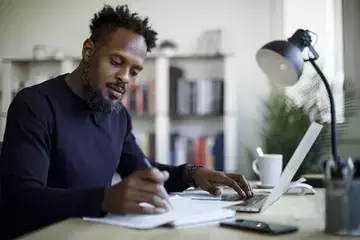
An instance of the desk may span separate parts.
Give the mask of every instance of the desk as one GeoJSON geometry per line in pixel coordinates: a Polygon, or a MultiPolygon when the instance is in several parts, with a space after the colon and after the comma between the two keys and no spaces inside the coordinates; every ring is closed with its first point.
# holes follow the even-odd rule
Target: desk
{"type": "MultiPolygon", "coordinates": [[[[224,239],[228,240],[235,239],[247,239],[251,240],[264,239],[274,239],[274,237],[241,231],[223,228],[216,225],[179,229],[169,229],[161,228],[150,230],[135,230],[114,226],[96,223],[85,222],[80,219],[69,219],[38,231],[23,237],[22,240],[61,240],[66,239],[70,240],[129,239],[149,239],[160,240],[177,239],[181,240],[202,239],[224,239]]],[[[276,239],[311,239],[324,240],[341,239],[341,237],[324,235],[324,189],[316,189],[317,195],[297,196],[283,196],[271,206],[262,213],[253,214],[237,213],[239,218],[262,220],[262,221],[293,224],[299,227],[299,231],[293,234],[276,237],[276,239]]],[[[355,237],[345,239],[356,239],[355,237]]]]}

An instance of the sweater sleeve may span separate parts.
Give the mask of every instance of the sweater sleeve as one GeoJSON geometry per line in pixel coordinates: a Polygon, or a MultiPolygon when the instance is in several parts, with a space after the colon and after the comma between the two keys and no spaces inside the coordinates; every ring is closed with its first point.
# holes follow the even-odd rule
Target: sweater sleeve
{"type": "MultiPolygon", "coordinates": [[[[136,140],[132,132],[132,127],[131,118],[125,109],[125,113],[128,124],[127,134],[126,134],[123,146],[120,162],[117,171],[122,178],[125,178],[136,170],[145,169],[146,167],[144,160],[144,157],[146,157],[136,142],[136,140]]],[[[165,170],[169,172],[169,179],[165,183],[165,187],[168,192],[179,192],[184,190],[192,186],[188,183],[186,175],[187,173],[188,164],[177,166],[172,166],[155,162],[151,162],[152,165],[162,171],[165,170]]]]}
{"type": "Polygon", "coordinates": [[[45,98],[32,89],[30,94],[26,88],[16,95],[9,108],[1,155],[0,174],[1,172],[2,216],[6,225],[5,229],[8,236],[14,237],[39,228],[71,217],[94,216],[102,216],[101,206],[104,195],[104,189],[77,189],[75,190],[55,189],[47,187],[47,182],[48,172],[51,160],[50,156],[52,141],[51,133],[53,124],[51,110],[45,98]]]}

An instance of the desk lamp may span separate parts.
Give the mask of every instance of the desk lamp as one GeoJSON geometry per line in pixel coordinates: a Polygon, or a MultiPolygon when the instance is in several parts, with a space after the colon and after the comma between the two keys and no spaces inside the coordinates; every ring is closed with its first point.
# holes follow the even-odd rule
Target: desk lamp
{"type": "Polygon", "coordinates": [[[261,68],[269,78],[272,83],[287,86],[295,84],[299,79],[303,71],[304,62],[310,62],[324,83],[330,101],[331,123],[331,141],[332,159],[327,165],[331,169],[329,174],[331,178],[341,178],[348,177],[353,167],[352,161],[343,161],[338,154],[337,150],[336,121],[335,107],[334,100],[330,86],[325,76],[315,61],[319,58],[319,55],[312,45],[311,31],[307,30],[299,29],[286,41],[278,40],[270,42],[265,45],[257,52],[256,57],[258,63],[261,68]],[[312,56],[309,55],[308,59],[304,59],[301,52],[307,47],[312,56]]]}
{"type": "MultiPolygon", "coordinates": [[[[310,33],[317,35],[309,30],[298,29],[287,41],[283,40],[278,40],[267,43],[259,49],[256,55],[256,59],[259,66],[268,77],[271,83],[286,86],[294,85],[299,79],[303,71],[304,62],[310,62],[320,77],[326,89],[330,101],[331,123],[331,141],[332,159],[326,163],[325,176],[327,180],[326,201],[326,231],[337,234],[347,228],[351,233],[348,219],[351,214],[351,208],[355,206],[346,205],[345,208],[349,206],[348,210],[343,211],[344,204],[348,204],[347,200],[350,195],[350,185],[353,186],[354,165],[351,158],[345,161],[338,155],[337,147],[336,128],[336,118],[334,101],[332,92],[329,84],[325,76],[316,63],[319,55],[312,45],[312,39],[310,33]],[[344,194],[336,199],[331,194],[335,192],[340,185],[343,190],[344,194]],[[304,59],[302,52],[306,47],[309,51],[308,58],[304,59]],[[340,223],[342,218],[345,223],[340,223]]],[[[357,221],[360,226],[360,216],[357,221]]]]}

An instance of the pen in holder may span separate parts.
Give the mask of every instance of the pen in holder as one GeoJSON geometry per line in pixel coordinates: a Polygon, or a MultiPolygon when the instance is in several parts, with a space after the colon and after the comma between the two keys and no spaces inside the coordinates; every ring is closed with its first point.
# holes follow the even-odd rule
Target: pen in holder
{"type": "Polygon", "coordinates": [[[329,161],[326,166],[325,187],[326,192],[325,201],[326,208],[325,213],[325,232],[333,235],[350,236],[360,236],[360,209],[358,205],[360,201],[360,178],[358,178],[354,175],[357,169],[354,164],[351,158],[349,158],[343,171],[343,178],[333,178],[331,173],[334,166],[335,166],[333,161],[329,161]]]}

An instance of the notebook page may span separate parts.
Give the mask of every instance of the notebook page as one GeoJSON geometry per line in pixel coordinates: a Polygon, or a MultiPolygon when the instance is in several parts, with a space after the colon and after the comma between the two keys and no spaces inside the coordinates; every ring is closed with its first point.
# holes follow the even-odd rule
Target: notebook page
{"type": "Polygon", "coordinates": [[[214,196],[207,192],[203,190],[202,191],[194,192],[189,192],[185,191],[180,193],[176,193],[177,195],[195,200],[221,200],[222,195],[216,196],[214,196]]]}
{"type": "MultiPolygon", "coordinates": [[[[164,225],[173,222],[177,220],[181,220],[183,225],[186,219],[191,219],[192,217],[202,213],[206,213],[223,208],[225,205],[216,203],[212,204],[209,202],[206,204],[202,201],[191,200],[191,199],[178,196],[174,196],[170,198],[170,200],[174,208],[175,209],[166,213],[160,214],[153,214],[149,215],[141,214],[130,214],[120,215],[110,214],[103,218],[84,218],[84,220],[89,221],[104,223],[120,226],[138,229],[149,229],[164,225]]],[[[205,221],[208,219],[199,219],[205,221]]]]}
{"type": "Polygon", "coordinates": [[[217,209],[210,211],[208,211],[193,215],[190,216],[192,217],[182,217],[176,220],[169,224],[169,226],[177,228],[182,227],[190,227],[188,226],[195,227],[201,225],[215,224],[222,220],[228,219],[237,217],[236,216],[236,211],[229,209],[219,208],[221,209],[217,209]]]}
{"type": "Polygon", "coordinates": [[[131,228],[138,229],[149,229],[157,227],[173,221],[175,218],[174,214],[170,212],[162,214],[146,215],[140,215],[132,214],[120,215],[110,214],[103,218],[84,218],[84,220],[89,221],[102,223],[131,228]]]}

